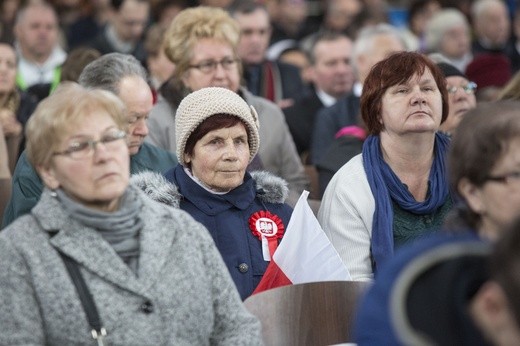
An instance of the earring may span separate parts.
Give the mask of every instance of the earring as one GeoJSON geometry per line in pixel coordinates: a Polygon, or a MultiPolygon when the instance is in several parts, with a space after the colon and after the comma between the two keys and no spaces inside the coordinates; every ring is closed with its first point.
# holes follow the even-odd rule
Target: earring
{"type": "Polygon", "coordinates": [[[50,193],[51,197],[57,198],[57,194],[55,190],[51,190],[50,193]]]}

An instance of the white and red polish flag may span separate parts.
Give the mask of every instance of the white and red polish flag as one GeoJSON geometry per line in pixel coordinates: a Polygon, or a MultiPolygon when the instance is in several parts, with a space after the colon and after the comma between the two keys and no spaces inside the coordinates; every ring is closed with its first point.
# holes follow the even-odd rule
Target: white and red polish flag
{"type": "Polygon", "coordinates": [[[307,201],[308,191],[303,192],[294,208],[292,215],[284,235],[274,254],[262,279],[253,294],[270,289],[286,285],[325,281],[351,281],[351,276],[336,250],[332,245],[318,222],[307,201]]]}

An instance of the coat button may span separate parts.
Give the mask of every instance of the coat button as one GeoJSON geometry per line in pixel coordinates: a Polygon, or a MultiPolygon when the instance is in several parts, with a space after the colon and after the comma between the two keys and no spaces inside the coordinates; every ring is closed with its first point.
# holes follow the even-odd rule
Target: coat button
{"type": "Polygon", "coordinates": [[[153,304],[153,303],[149,301],[146,301],[142,303],[140,307],[141,311],[147,314],[152,313],[154,309],[153,304]]]}
{"type": "Polygon", "coordinates": [[[245,273],[247,272],[249,268],[247,264],[245,263],[241,263],[238,267],[238,268],[241,273],[245,273]]]}

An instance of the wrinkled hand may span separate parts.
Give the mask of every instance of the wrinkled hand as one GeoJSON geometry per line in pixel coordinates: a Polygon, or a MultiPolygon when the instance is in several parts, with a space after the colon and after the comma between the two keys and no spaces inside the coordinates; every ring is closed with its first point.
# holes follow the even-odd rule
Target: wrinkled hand
{"type": "Polygon", "coordinates": [[[20,136],[22,133],[22,126],[16,118],[15,114],[11,111],[3,108],[0,112],[0,124],[3,129],[4,135],[6,138],[14,136],[20,136]]]}

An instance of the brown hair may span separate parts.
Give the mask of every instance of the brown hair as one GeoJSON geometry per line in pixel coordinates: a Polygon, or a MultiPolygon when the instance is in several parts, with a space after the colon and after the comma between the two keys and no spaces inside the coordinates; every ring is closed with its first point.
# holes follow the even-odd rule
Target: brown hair
{"type": "MultiPolygon", "coordinates": [[[[453,191],[457,191],[459,183],[464,178],[477,187],[483,186],[492,170],[508,148],[510,142],[514,139],[520,137],[520,102],[516,101],[497,101],[499,102],[479,103],[475,109],[468,111],[460,123],[453,137],[448,156],[449,178],[453,191]]],[[[476,229],[480,222],[480,215],[466,207],[464,213],[460,215],[469,226],[476,229]]]]}
{"type": "Polygon", "coordinates": [[[444,122],[448,115],[448,96],[446,82],[445,78],[441,70],[429,59],[425,56],[421,54],[413,52],[399,52],[393,54],[374,65],[364,82],[360,108],[363,121],[365,122],[369,134],[376,135],[380,133],[383,129],[383,125],[380,121],[382,109],[382,99],[385,93],[390,87],[404,83],[411,79],[415,75],[424,73],[425,69],[428,68],[432,74],[437,86],[440,91],[442,99],[442,114],[441,123],[444,122]]]}

